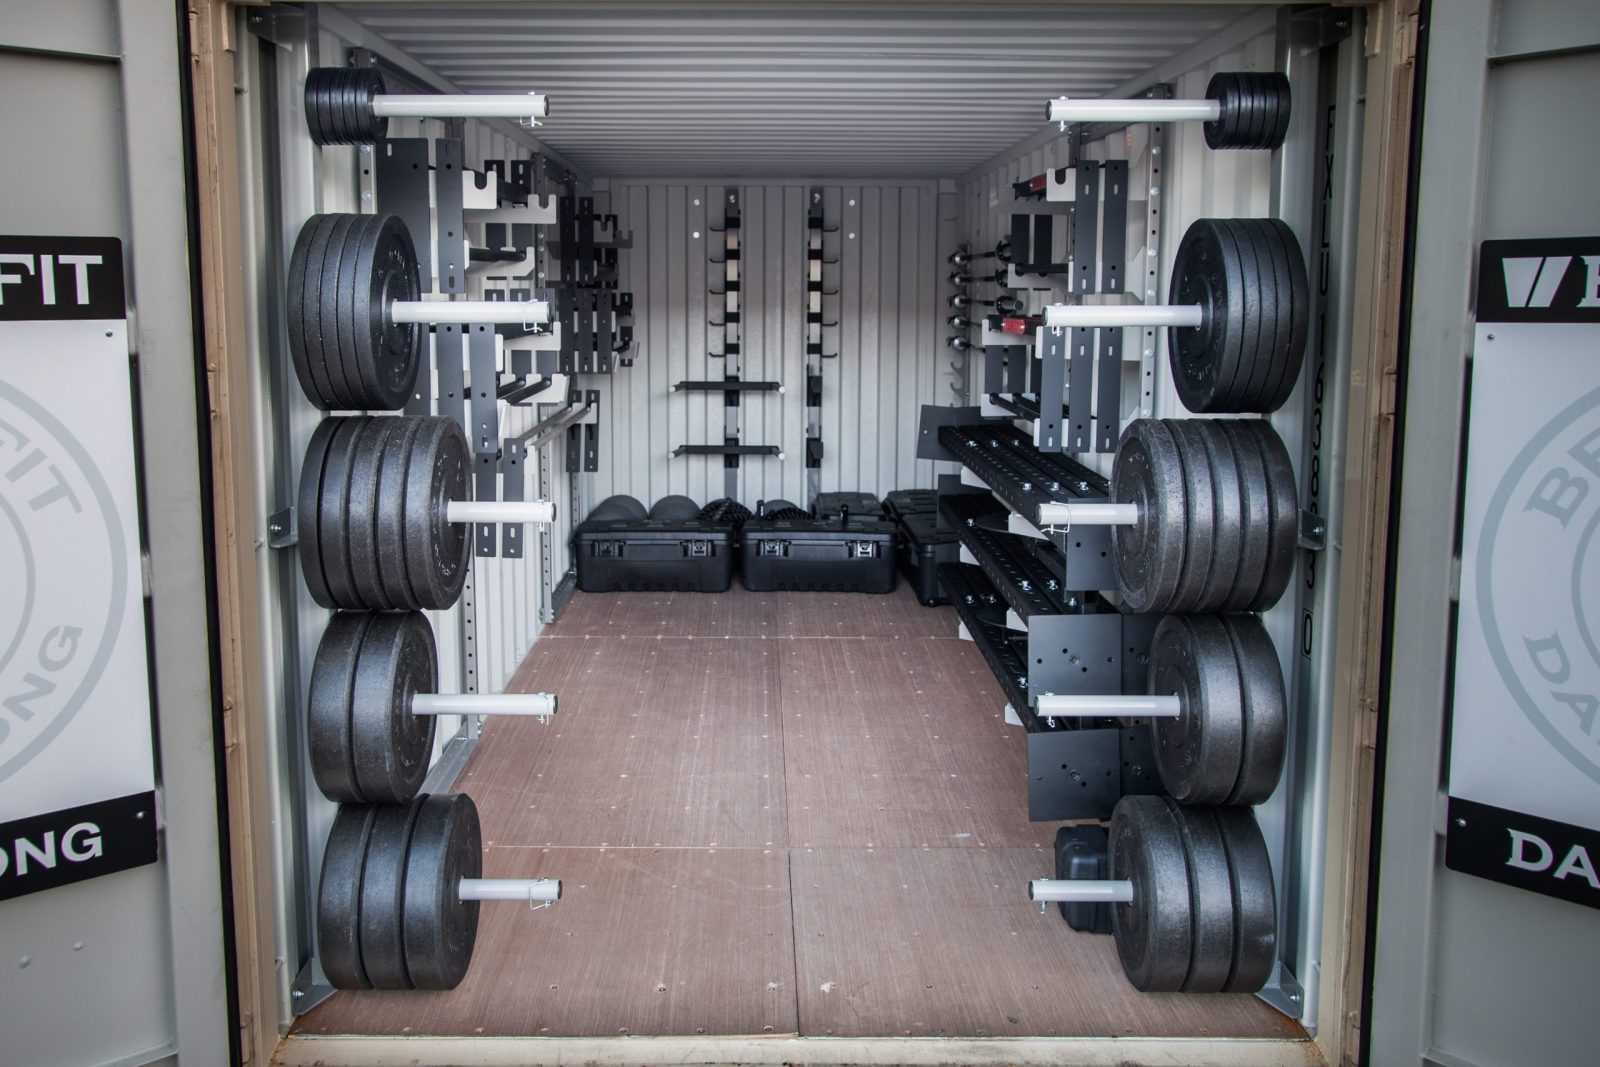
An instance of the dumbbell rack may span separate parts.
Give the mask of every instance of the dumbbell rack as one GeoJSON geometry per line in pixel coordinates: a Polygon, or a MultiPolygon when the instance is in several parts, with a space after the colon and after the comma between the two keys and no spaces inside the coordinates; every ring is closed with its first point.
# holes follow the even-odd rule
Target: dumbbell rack
{"type": "Polygon", "coordinates": [[[724,377],[719,381],[686,381],[678,383],[673,391],[715,391],[723,394],[724,440],[722,444],[682,444],[673,449],[670,456],[722,456],[725,474],[724,496],[735,500],[738,496],[738,473],[742,456],[770,456],[782,459],[784,454],[777,445],[751,445],[741,441],[740,413],[742,396],[749,392],[783,392],[780,382],[747,382],[741,379],[741,281],[742,277],[740,209],[739,189],[730,185],[723,190],[723,225],[720,229],[708,226],[709,231],[723,234],[722,255],[709,261],[723,268],[720,288],[710,289],[710,297],[721,297],[721,320],[710,320],[710,325],[723,329],[721,351],[708,351],[707,356],[723,360],[724,377]]]}
{"type": "Polygon", "coordinates": [[[1038,452],[1019,430],[1003,423],[941,426],[937,437],[947,457],[963,463],[965,481],[989,492],[941,493],[940,518],[958,533],[962,562],[940,566],[940,581],[953,600],[965,632],[978,646],[1007,696],[1006,720],[1027,730],[1030,819],[1040,821],[1106,818],[1122,794],[1159,792],[1149,733],[1142,723],[1111,720],[1044,720],[1033,714],[1031,693],[1117,692],[1142,690],[1148,648],[1157,618],[1121,612],[1090,590],[1113,585],[1106,530],[1087,527],[1047,536],[1026,520],[1040,501],[1067,498],[1088,501],[1105,500],[1108,486],[1103,476],[1061,455],[1038,452]]]}

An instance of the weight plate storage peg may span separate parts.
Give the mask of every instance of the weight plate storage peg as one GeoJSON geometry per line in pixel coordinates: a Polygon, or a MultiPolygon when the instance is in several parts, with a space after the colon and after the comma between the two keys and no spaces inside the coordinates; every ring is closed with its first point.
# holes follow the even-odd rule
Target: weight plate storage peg
{"type": "Polygon", "coordinates": [[[419,612],[372,612],[336,611],[325,630],[313,663],[308,704],[308,738],[314,779],[325,797],[343,803],[407,802],[418,793],[426,774],[433,747],[437,714],[525,715],[547,721],[556,711],[556,696],[547,693],[437,694],[437,654],[434,634],[426,616],[419,612]]]}
{"type": "Polygon", "coordinates": [[[1109,879],[1035,879],[1029,885],[1030,899],[1041,903],[1110,903],[1112,931],[1124,972],[1134,987],[1145,992],[1256,992],[1268,981],[1276,956],[1275,888],[1265,842],[1249,809],[1185,806],[1168,797],[1126,796],[1114,808],[1109,833],[1109,879]]]}
{"type": "Polygon", "coordinates": [[[1287,701],[1281,666],[1269,636],[1254,615],[1168,615],[1159,622],[1152,639],[1146,694],[1115,695],[1038,693],[1033,696],[1035,716],[1050,722],[1058,718],[1146,719],[1150,723],[1158,773],[1167,792],[1183,803],[1249,805],[1265,802],[1276,789],[1284,763],[1287,723],[1287,701]]]}
{"type": "Polygon", "coordinates": [[[407,95],[387,94],[383,77],[376,68],[312,68],[305,83],[304,101],[308,132],[317,145],[375,144],[387,135],[387,120],[392,117],[427,118],[514,118],[531,126],[548,114],[548,102],[543,94],[441,94],[407,95]]]}
{"type": "Polygon", "coordinates": [[[437,323],[521,325],[528,331],[549,321],[548,301],[462,301],[421,299],[419,265],[409,231],[396,215],[327,214],[312,216],[302,228],[291,256],[287,297],[288,335],[291,357],[301,388],[312,403],[326,410],[396,410],[409,400],[421,368],[424,326],[437,323]]]}
{"type": "Polygon", "coordinates": [[[1292,466],[1281,438],[1262,420],[1136,420],[1124,429],[1113,464],[1110,498],[1106,501],[1052,500],[1038,504],[1033,520],[1043,529],[1069,529],[1075,525],[1111,526],[1113,568],[1124,609],[1138,613],[1207,613],[1228,610],[1266,611],[1282,596],[1294,571],[1298,540],[1298,501],[1292,466]]]}
{"type": "Polygon", "coordinates": [[[1199,219],[1188,228],[1176,254],[1168,304],[1052,304],[1043,309],[1044,326],[1066,328],[1167,328],[1169,356],[1176,391],[1188,410],[1206,413],[1272,413],[1285,403],[1299,377],[1310,321],[1309,289],[1303,254],[1291,229],[1279,219],[1199,219]]]}
{"type": "Polygon", "coordinates": [[[331,985],[343,989],[450,989],[461,983],[471,962],[481,901],[519,901],[537,909],[560,900],[561,883],[554,879],[482,879],[482,841],[477,809],[467,794],[421,795],[405,804],[340,806],[326,845],[318,891],[317,926],[319,957],[331,985]]]}
{"type": "Polygon", "coordinates": [[[1280,72],[1222,72],[1212,76],[1203,99],[1119,99],[1058,97],[1047,102],[1047,120],[1064,126],[1068,123],[1149,123],[1187,121],[1202,121],[1207,145],[1213,149],[1277,149],[1284,143],[1290,119],[1291,95],[1288,78],[1280,72]]]}
{"type": "Polygon", "coordinates": [[[450,418],[345,416],[325,419],[314,433],[301,469],[297,501],[298,548],[308,590],[320,606],[356,610],[443,610],[460,597],[471,561],[472,523],[548,523],[555,519],[551,501],[471,501],[470,451],[462,428],[450,418]]]}

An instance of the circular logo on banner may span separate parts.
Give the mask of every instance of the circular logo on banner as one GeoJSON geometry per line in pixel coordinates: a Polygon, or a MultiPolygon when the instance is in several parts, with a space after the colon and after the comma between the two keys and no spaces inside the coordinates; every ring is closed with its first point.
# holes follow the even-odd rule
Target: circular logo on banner
{"type": "Polygon", "coordinates": [[[45,751],[82,707],[103,674],[115,646],[130,590],[127,547],[117,507],[92,457],[72,433],[35,400],[0,379],[0,553],[7,588],[0,598],[0,783],[45,751]]]}
{"type": "Polygon", "coordinates": [[[1494,665],[1523,713],[1563,757],[1594,781],[1600,780],[1600,561],[1600,389],[1579,398],[1538,430],[1516,457],[1496,489],[1486,512],[1476,563],[1479,617],[1494,665]]]}

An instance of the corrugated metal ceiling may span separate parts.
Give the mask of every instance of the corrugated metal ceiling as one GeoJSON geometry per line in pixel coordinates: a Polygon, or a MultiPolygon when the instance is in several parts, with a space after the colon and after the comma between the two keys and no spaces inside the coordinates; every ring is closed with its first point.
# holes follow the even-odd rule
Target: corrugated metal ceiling
{"type": "Polygon", "coordinates": [[[933,177],[958,175],[1042,128],[1045,98],[1055,95],[1101,96],[1244,16],[1250,9],[1223,5],[1091,5],[1056,3],[677,2],[528,0],[494,5],[343,4],[342,11],[468,92],[546,92],[552,111],[539,137],[591,176],[933,177]]]}

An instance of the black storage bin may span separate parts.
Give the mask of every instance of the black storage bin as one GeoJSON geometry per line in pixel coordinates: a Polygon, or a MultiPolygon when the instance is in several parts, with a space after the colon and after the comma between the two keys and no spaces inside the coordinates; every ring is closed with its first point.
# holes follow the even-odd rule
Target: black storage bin
{"type": "Polygon", "coordinates": [[[585,521],[575,532],[578,586],[584,592],[645,591],[687,591],[713,593],[726,591],[731,585],[734,562],[734,535],[732,525],[695,519],[671,521],[645,519],[585,521]]]}
{"type": "Polygon", "coordinates": [[[820,591],[889,593],[895,586],[895,525],[877,517],[852,517],[843,523],[838,519],[749,519],[742,531],[743,583],[752,591],[820,591]]]}
{"type": "Polygon", "coordinates": [[[937,516],[937,491],[930,489],[892,490],[885,498],[883,508],[885,514],[897,520],[909,515],[918,514],[937,516]]]}
{"type": "Polygon", "coordinates": [[[939,563],[959,563],[960,549],[958,537],[954,530],[940,528],[935,513],[908,512],[897,519],[898,536],[897,543],[900,568],[922,604],[932,606],[949,603],[938,582],[937,569],[939,563]]]}
{"type": "Polygon", "coordinates": [[[829,518],[838,519],[842,509],[848,509],[848,515],[875,518],[881,514],[882,506],[878,498],[873,494],[860,492],[827,492],[818,494],[812,503],[811,512],[813,517],[825,519],[829,518]]]}

